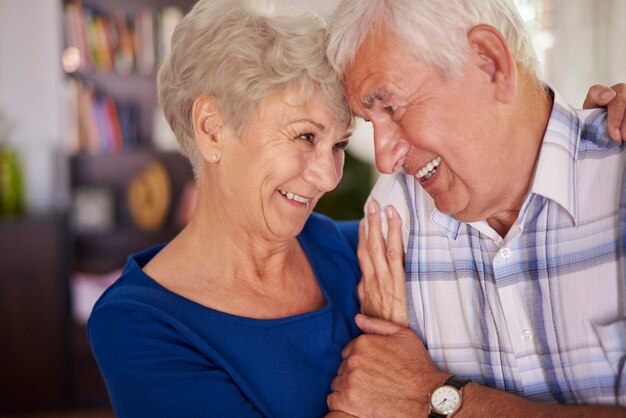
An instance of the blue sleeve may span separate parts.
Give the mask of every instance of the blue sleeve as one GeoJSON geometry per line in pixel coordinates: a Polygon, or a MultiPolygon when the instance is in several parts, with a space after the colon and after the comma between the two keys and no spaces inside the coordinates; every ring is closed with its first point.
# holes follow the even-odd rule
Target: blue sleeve
{"type": "Polygon", "coordinates": [[[348,242],[354,253],[356,253],[358,244],[358,234],[359,220],[351,220],[349,221],[335,221],[339,229],[348,242]]]}
{"type": "Polygon", "coordinates": [[[203,355],[167,321],[146,313],[124,307],[106,306],[93,312],[88,325],[88,334],[91,346],[104,378],[115,413],[117,418],[160,417],[261,417],[261,415],[245,397],[227,374],[203,355]]]}

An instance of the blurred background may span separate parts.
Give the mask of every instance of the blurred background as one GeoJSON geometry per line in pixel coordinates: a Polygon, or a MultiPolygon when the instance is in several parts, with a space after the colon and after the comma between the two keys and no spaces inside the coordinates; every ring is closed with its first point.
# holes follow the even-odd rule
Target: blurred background
{"type": "MultiPolygon", "coordinates": [[[[85,322],[97,297],[116,277],[128,254],[172,238],[189,218],[195,201],[190,164],[178,154],[176,143],[155,102],[154,69],[168,49],[168,39],[176,23],[193,4],[194,0],[0,0],[0,416],[61,417],[112,417],[104,387],[85,337],[85,322]]],[[[596,83],[609,85],[626,80],[626,0],[519,0],[515,1],[531,29],[546,80],[570,102],[580,107],[589,86],[596,83]]],[[[339,187],[320,202],[317,209],[337,219],[360,218],[363,203],[376,177],[373,161],[371,127],[360,121],[349,149],[344,177],[339,187]]],[[[278,0],[281,7],[307,7],[329,17],[337,0],[278,0]]]]}

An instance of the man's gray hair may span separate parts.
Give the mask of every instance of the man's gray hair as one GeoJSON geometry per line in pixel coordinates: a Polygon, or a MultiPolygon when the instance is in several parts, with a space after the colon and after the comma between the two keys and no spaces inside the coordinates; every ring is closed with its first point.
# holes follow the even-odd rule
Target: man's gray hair
{"type": "Polygon", "coordinates": [[[354,60],[358,49],[370,31],[376,28],[386,28],[410,46],[415,47],[415,57],[449,78],[461,77],[469,52],[467,37],[468,31],[473,27],[480,24],[490,25],[498,29],[505,39],[511,51],[514,60],[532,76],[539,79],[539,68],[537,59],[531,43],[527,28],[512,0],[342,0],[334,13],[330,28],[328,54],[333,67],[343,76],[354,60]]]}
{"type": "Polygon", "coordinates": [[[303,104],[313,93],[319,93],[331,114],[340,122],[348,126],[350,122],[350,114],[340,81],[326,56],[327,30],[324,20],[312,12],[275,11],[271,2],[254,0],[200,0],[178,25],[173,33],[171,54],[163,60],[158,71],[157,84],[158,97],[166,118],[180,143],[183,154],[189,158],[197,176],[202,161],[193,139],[192,108],[194,100],[203,93],[216,96],[229,127],[237,134],[241,134],[261,99],[275,90],[291,85],[297,86],[302,93],[303,104]]]}

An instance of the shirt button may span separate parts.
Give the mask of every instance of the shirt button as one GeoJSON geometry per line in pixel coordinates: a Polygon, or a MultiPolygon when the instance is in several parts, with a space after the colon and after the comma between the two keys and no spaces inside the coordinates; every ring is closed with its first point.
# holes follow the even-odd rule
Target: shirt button
{"type": "Polygon", "coordinates": [[[532,331],[528,329],[524,329],[521,334],[523,339],[528,341],[533,339],[533,335],[532,331]]]}
{"type": "Polygon", "coordinates": [[[511,250],[507,248],[503,248],[501,251],[501,256],[508,262],[511,255],[511,250]]]}

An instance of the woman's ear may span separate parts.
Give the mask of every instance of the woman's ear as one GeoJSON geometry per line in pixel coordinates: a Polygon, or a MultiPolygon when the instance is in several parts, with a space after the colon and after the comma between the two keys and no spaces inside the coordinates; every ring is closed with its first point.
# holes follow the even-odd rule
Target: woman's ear
{"type": "Polygon", "coordinates": [[[515,96],[517,85],[517,69],[516,64],[512,57],[510,50],[505,40],[498,30],[491,26],[482,24],[474,27],[468,32],[468,42],[472,51],[472,59],[480,69],[489,79],[494,89],[496,99],[503,103],[510,103],[515,96]]]}
{"type": "Polygon", "coordinates": [[[220,105],[216,97],[212,95],[200,95],[194,101],[192,107],[192,122],[194,134],[194,140],[199,151],[205,161],[216,162],[216,155],[218,160],[222,153],[222,132],[224,123],[220,105]]]}

